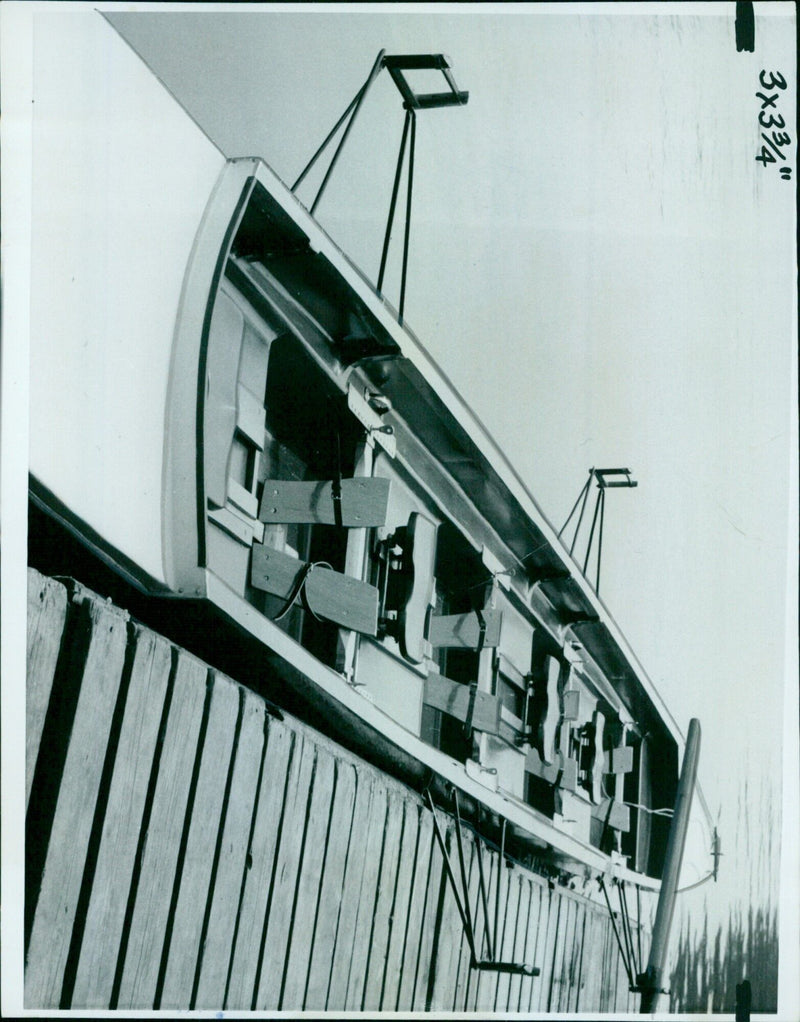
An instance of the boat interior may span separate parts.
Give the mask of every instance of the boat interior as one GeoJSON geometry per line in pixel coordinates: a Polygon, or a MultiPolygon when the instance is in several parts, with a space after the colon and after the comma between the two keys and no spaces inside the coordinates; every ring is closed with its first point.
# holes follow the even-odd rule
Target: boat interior
{"type": "Polygon", "coordinates": [[[618,859],[640,874],[659,876],[669,822],[651,809],[673,805],[679,749],[603,618],[602,607],[575,579],[579,569],[527,515],[496,469],[376,314],[376,304],[392,309],[367,281],[358,290],[347,283],[331,260],[310,246],[308,235],[257,179],[230,239],[203,342],[207,386],[199,394],[202,559],[231,589],[409,732],[456,761],[479,783],[536,811],[562,831],[618,859]]]}

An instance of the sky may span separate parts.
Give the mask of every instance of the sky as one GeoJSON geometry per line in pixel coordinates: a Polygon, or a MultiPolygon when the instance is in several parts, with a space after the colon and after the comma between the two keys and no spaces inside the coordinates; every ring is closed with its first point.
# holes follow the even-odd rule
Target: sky
{"type": "MultiPolygon", "coordinates": [[[[695,715],[703,725],[700,779],[710,810],[733,850],[741,785],[779,795],[785,684],[796,686],[796,643],[786,617],[797,546],[789,483],[796,478],[795,219],[796,145],[789,145],[790,181],[759,161],[759,72],[780,72],[789,83],[776,102],[792,125],[795,106],[794,6],[757,4],[755,54],[736,52],[733,4],[595,8],[585,17],[572,5],[409,9],[387,4],[376,10],[109,12],[109,19],[226,156],[260,156],[290,185],[365,79],[377,53],[447,53],[459,87],[471,92],[467,107],[419,112],[406,321],[508,455],[551,524],[560,528],[592,467],[629,466],[639,486],[608,493],[600,595],[684,732],[695,715]]],[[[322,225],[372,280],[376,276],[403,116],[400,97],[384,72],[370,93],[316,215],[322,225]]],[[[401,234],[397,226],[385,293],[396,302],[401,234]]],[[[723,913],[746,861],[732,859],[728,882],[714,895],[723,913]]],[[[312,179],[297,194],[310,206],[314,191],[312,179]]]]}

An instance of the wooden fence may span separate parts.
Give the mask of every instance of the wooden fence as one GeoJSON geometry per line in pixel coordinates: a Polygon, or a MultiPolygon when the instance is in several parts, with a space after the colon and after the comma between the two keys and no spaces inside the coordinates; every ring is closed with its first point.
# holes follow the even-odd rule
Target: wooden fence
{"type": "MultiPolygon", "coordinates": [[[[537,966],[538,977],[471,970],[468,946],[427,804],[415,793],[296,720],[275,715],[259,696],[215,671],[77,584],[49,579],[29,570],[25,888],[25,1007],[403,1011],[635,1011],[607,912],[599,905],[500,857],[465,830],[468,886],[479,943],[483,939],[476,860],[481,846],[492,916],[499,879],[498,957],[537,966]]],[[[439,812],[447,845],[456,854],[453,821],[439,812]]]]}

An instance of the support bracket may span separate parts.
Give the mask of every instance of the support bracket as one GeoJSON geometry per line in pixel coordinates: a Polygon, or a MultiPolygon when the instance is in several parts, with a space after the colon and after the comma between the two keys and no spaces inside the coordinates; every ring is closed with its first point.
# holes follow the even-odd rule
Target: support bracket
{"type": "Polygon", "coordinates": [[[344,131],[309,210],[314,214],[370,87],[384,67],[388,70],[402,98],[405,117],[388,216],[376,289],[381,294],[400,181],[410,128],[410,139],[404,240],[398,318],[403,322],[409,246],[417,111],[450,106],[463,106],[467,104],[470,93],[458,89],[452,74],[449,58],[443,54],[386,55],[385,50],[380,50],[367,79],[312,157],[291,188],[294,193],[345,122],[344,131]],[[403,72],[440,70],[449,89],[441,92],[421,94],[414,91],[403,72]]]}
{"type": "MultiPolygon", "coordinates": [[[[435,833],[442,855],[446,871],[456,903],[470,950],[470,969],[533,977],[541,974],[539,969],[521,962],[503,961],[496,957],[498,949],[499,897],[500,885],[496,885],[495,910],[493,924],[490,929],[486,889],[484,879],[482,857],[482,845],[479,838],[477,847],[480,902],[484,916],[484,940],[487,954],[478,953],[470,903],[463,845],[463,839],[457,789],[453,788],[454,814],[461,886],[459,890],[451,861],[439,823],[430,790],[425,791],[433,819],[435,833]]],[[[506,821],[503,819],[499,864],[504,862],[506,821]]]]}

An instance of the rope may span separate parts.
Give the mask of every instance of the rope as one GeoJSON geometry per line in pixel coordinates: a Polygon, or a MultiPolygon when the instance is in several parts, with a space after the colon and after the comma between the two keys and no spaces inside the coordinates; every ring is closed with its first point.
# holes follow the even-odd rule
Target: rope
{"type": "Polygon", "coordinates": [[[617,800],[607,792],[604,781],[601,781],[601,789],[604,797],[611,801],[617,801],[619,804],[642,811],[651,815],[657,815],[670,818],[674,813],[674,809],[667,807],[662,807],[657,809],[653,809],[643,805],[622,800],[617,800]]]}
{"type": "Polygon", "coordinates": [[[307,600],[306,585],[312,570],[316,567],[323,567],[333,570],[331,565],[324,561],[306,563],[298,574],[284,606],[272,619],[275,623],[285,617],[299,598],[302,597],[303,605],[316,621],[323,621],[309,605],[307,600]]]}

